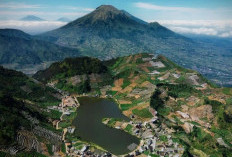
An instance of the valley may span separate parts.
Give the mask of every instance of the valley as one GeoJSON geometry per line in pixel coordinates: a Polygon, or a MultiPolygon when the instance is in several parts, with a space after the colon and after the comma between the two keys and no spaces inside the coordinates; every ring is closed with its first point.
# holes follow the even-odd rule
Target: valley
{"type": "MultiPolygon", "coordinates": [[[[0,29],[0,146],[0,157],[14,156],[19,157],[74,157],[78,156],[87,157],[187,157],[231,157],[232,147],[232,80],[232,60],[230,40],[225,42],[220,39],[213,41],[188,38],[172,31],[156,22],[148,23],[132,15],[124,10],[120,10],[110,5],[101,5],[94,10],[87,14],[57,29],[37,35],[31,35],[15,29],[0,29]]],[[[21,20],[34,22],[44,20],[31,14],[21,20]]],[[[58,20],[71,21],[67,17],[58,20]]],[[[37,10],[40,6],[34,6],[37,10]]]]}
{"type": "MultiPolygon", "coordinates": [[[[76,108],[80,103],[75,103],[76,100],[81,102],[86,96],[93,97],[109,98],[114,100],[124,115],[130,119],[130,121],[124,119],[107,116],[109,113],[105,111],[102,121],[104,128],[107,126],[114,129],[119,129],[132,135],[140,139],[140,143],[138,147],[131,145],[131,148],[135,149],[130,155],[137,155],[166,156],[181,156],[185,154],[205,155],[216,154],[220,155],[230,152],[231,146],[230,140],[231,134],[230,132],[231,128],[230,118],[231,114],[231,88],[217,88],[198,73],[192,70],[185,69],[175,64],[163,56],[156,56],[144,53],[101,62],[94,59],[82,58],[81,62],[89,63],[78,66],[77,62],[80,58],[67,59],[62,62],[55,63],[45,70],[39,72],[33,77],[45,83],[66,95],[70,95],[63,99],[62,104],[58,106],[54,106],[47,105],[49,110],[62,112],[62,118],[54,119],[57,129],[62,129],[64,134],[63,138],[66,148],[66,153],[71,154],[100,154],[104,155],[105,151],[115,156],[115,154],[105,147],[92,142],[86,142],[88,133],[82,134],[86,131],[78,132],[78,126],[83,125],[82,129],[89,128],[88,124],[85,120],[77,122],[80,118],[75,119],[77,113],[81,116],[81,108],[76,108]],[[95,64],[94,69],[88,68],[95,64]],[[217,150],[211,149],[216,146],[217,150]],[[65,101],[66,105],[62,107],[65,101]]],[[[98,140],[106,142],[102,138],[98,140]]],[[[93,114],[102,113],[100,111],[93,114]]],[[[89,102],[92,98],[87,99],[89,102]]],[[[90,110],[88,114],[92,113],[90,110]]],[[[82,116],[85,117],[87,113],[82,116]]]]}

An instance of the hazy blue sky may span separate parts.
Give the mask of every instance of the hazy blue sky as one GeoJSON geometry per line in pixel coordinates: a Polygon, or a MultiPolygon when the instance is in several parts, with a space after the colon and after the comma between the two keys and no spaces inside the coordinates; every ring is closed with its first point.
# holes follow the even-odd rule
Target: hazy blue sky
{"type": "Polygon", "coordinates": [[[121,9],[125,10],[134,15],[148,22],[157,21],[173,30],[177,32],[186,33],[212,35],[224,37],[232,37],[232,0],[0,0],[0,28],[10,27],[22,29],[27,32],[32,32],[36,29],[42,31],[53,29],[65,24],[66,23],[58,22],[55,20],[61,17],[66,17],[73,20],[86,14],[92,11],[97,7],[103,4],[109,4],[121,9]],[[35,15],[47,20],[46,22],[23,22],[18,20],[27,15],[35,15]]]}

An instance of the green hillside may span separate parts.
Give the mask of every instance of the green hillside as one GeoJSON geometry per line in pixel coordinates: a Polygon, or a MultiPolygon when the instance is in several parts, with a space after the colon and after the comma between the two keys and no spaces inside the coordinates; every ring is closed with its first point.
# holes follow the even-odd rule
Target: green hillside
{"type": "MultiPolygon", "coordinates": [[[[19,72],[2,68],[0,68],[1,94],[0,104],[1,120],[0,126],[2,130],[0,136],[2,146],[11,147],[21,142],[13,140],[20,135],[27,139],[31,140],[36,139],[41,145],[45,145],[46,150],[42,150],[33,151],[49,156],[65,152],[64,145],[60,139],[49,141],[49,137],[61,137],[65,129],[72,127],[72,121],[75,117],[75,111],[79,108],[71,107],[65,107],[69,110],[70,115],[64,115],[65,111],[61,110],[58,105],[60,102],[60,95],[56,91],[62,92],[64,97],[72,103],[72,98],[86,96],[90,96],[106,98],[110,98],[114,100],[124,115],[131,119],[129,122],[107,117],[102,120],[107,126],[120,129],[129,133],[145,141],[144,145],[149,145],[149,137],[144,137],[145,132],[150,132],[156,139],[157,145],[157,149],[151,149],[140,152],[144,155],[151,155],[152,156],[161,155],[160,149],[167,151],[171,149],[181,156],[229,156],[232,148],[231,139],[232,126],[231,122],[232,116],[231,108],[232,104],[232,92],[231,88],[219,88],[210,82],[195,71],[183,68],[163,56],[155,56],[152,54],[143,53],[104,61],[89,57],[73,58],[68,58],[62,61],[54,63],[46,70],[40,71],[33,76],[34,79],[30,78],[19,72]],[[35,131],[39,126],[56,134],[46,137],[42,137],[35,131]],[[141,128],[139,131],[142,134],[136,134],[139,124],[141,128]],[[50,150],[54,146],[59,150],[50,150]],[[178,149],[174,146],[177,145],[178,149]]],[[[76,134],[66,133],[64,144],[72,144],[73,150],[80,151],[86,143],[74,135],[76,134]]],[[[105,150],[92,143],[87,144],[91,147],[90,152],[97,153],[96,149],[105,150]]],[[[31,154],[32,152],[24,151],[20,150],[18,154],[27,153],[31,154]]],[[[68,149],[66,155],[72,153],[68,149]]],[[[168,152],[169,156],[174,153],[168,152]]]]}
{"type": "MultiPolygon", "coordinates": [[[[231,133],[232,129],[231,120],[231,88],[218,88],[195,71],[183,68],[179,66],[163,56],[156,57],[151,54],[146,53],[122,57],[102,62],[107,68],[111,76],[110,81],[104,81],[105,77],[99,77],[101,81],[97,83],[90,79],[90,89],[83,92],[88,95],[92,96],[97,94],[102,97],[112,97],[118,104],[124,115],[135,118],[131,121],[148,121],[154,116],[152,112],[157,111],[157,115],[159,119],[158,126],[164,126],[160,129],[174,130],[174,133],[162,134],[160,142],[165,144],[166,139],[168,135],[172,135],[172,140],[178,143],[184,147],[183,156],[229,156],[232,147],[231,140],[231,133]]],[[[48,79],[48,83],[53,83],[57,88],[81,95],[82,92],[77,88],[84,83],[88,79],[83,79],[82,74],[76,75],[78,70],[69,66],[65,73],[61,72],[53,77],[48,79]],[[75,74],[69,75],[69,71],[77,70],[75,74]],[[74,81],[74,78],[82,78],[82,81],[74,81]]],[[[116,127],[117,119],[112,119],[107,123],[111,127],[116,127]]],[[[124,130],[133,134],[133,126],[128,126],[124,130]]],[[[39,72],[34,76],[38,78],[44,76],[45,72],[39,72]]],[[[54,70],[52,65],[47,71],[54,70]]],[[[60,66],[65,63],[54,63],[60,66]]],[[[85,74],[90,78],[90,73],[85,74]]],[[[148,151],[146,154],[153,153],[148,151]]],[[[156,130],[153,130],[155,135],[156,130]]]]}
{"type": "Polygon", "coordinates": [[[0,32],[0,64],[17,64],[17,67],[21,66],[25,66],[29,64],[39,64],[43,62],[50,61],[58,61],[70,56],[79,56],[79,54],[78,50],[75,50],[56,45],[48,42],[33,39],[30,35],[18,30],[10,29],[1,29],[0,32]]]}
{"type": "Polygon", "coordinates": [[[56,131],[52,126],[51,120],[57,119],[57,115],[49,113],[45,110],[48,105],[59,104],[60,100],[59,95],[54,89],[47,87],[40,83],[28,77],[22,73],[13,70],[9,70],[4,68],[0,66],[0,110],[0,147],[1,151],[4,150],[9,150],[13,148],[16,150],[20,150],[19,156],[27,156],[23,151],[27,146],[27,149],[31,149],[30,153],[36,156],[43,156],[41,155],[47,151],[40,150],[40,144],[55,145],[61,148],[61,141],[59,140],[49,141],[49,137],[44,137],[36,133],[35,129],[44,128],[47,132],[51,131],[58,136],[62,135],[60,131],[56,131]],[[19,140],[15,140],[20,137],[23,137],[19,140]]]}
{"type": "Polygon", "coordinates": [[[33,76],[34,78],[46,83],[53,81],[55,82],[58,81],[56,85],[58,87],[64,90],[68,90],[69,92],[73,92],[84,93],[89,91],[91,87],[90,88],[90,84],[92,81],[92,86],[99,88],[100,83],[101,84],[105,84],[111,81],[111,76],[109,71],[107,67],[99,60],[95,58],[83,57],[79,57],[81,58],[66,58],[64,61],[60,62],[53,63],[49,68],[41,71],[39,71],[33,76]],[[93,74],[95,75],[90,75],[93,74]]]}

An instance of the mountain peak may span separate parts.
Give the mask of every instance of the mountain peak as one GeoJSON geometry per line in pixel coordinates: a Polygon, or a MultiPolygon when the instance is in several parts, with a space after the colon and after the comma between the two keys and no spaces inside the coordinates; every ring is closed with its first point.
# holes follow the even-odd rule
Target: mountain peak
{"type": "Polygon", "coordinates": [[[124,13],[113,6],[111,5],[102,5],[97,8],[96,9],[93,13],[92,11],[92,14],[95,20],[105,20],[111,18],[109,19],[114,19],[117,15],[121,15],[124,13]]]}
{"type": "Polygon", "coordinates": [[[73,20],[69,20],[71,19],[64,17],[60,17],[62,18],[57,19],[57,21],[64,22],[69,22],[73,20]]]}
{"type": "Polygon", "coordinates": [[[111,5],[102,5],[98,7],[97,6],[96,10],[107,11],[105,12],[110,11],[113,12],[111,11],[118,12],[119,12],[119,10],[113,6],[111,5]]]}
{"type": "Polygon", "coordinates": [[[23,21],[45,21],[45,20],[33,15],[28,15],[24,17],[20,20],[23,21]]]}
{"type": "Polygon", "coordinates": [[[98,7],[94,10],[94,11],[70,23],[63,27],[64,28],[68,28],[71,26],[76,26],[80,27],[79,26],[92,27],[106,25],[112,25],[112,26],[120,23],[124,21],[128,21],[129,18],[125,13],[110,5],[102,5],[98,7]]]}

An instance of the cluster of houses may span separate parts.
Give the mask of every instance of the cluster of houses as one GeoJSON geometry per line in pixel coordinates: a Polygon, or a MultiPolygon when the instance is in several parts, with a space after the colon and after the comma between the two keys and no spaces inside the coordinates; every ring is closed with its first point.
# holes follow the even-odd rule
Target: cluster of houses
{"type": "Polygon", "coordinates": [[[111,154],[111,153],[98,150],[99,151],[95,151],[97,152],[91,150],[89,145],[87,145],[83,144],[82,147],[77,149],[77,148],[70,145],[68,152],[68,155],[71,156],[76,156],[85,157],[89,156],[90,157],[90,156],[93,157],[113,157],[115,156],[111,154]]]}
{"type": "MultiPolygon", "coordinates": [[[[155,116],[150,120],[145,122],[137,121],[133,118],[135,116],[131,117],[132,121],[128,122],[122,122],[125,124],[122,126],[126,126],[130,124],[132,128],[130,133],[140,138],[141,140],[139,146],[131,144],[128,148],[132,152],[124,156],[138,156],[147,154],[156,154],[162,157],[167,156],[177,157],[182,156],[184,149],[181,145],[173,141],[170,135],[173,131],[164,125],[160,125],[158,122],[158,118],[155,116]]],[[[80,140],[67,141],[63,138],[66,148],[66,153],[70,156],[91,156],[102,157],[115,156],[107,152],[96,149],[92,149],[92,147],[86,143],[79,141],[80,140]],[[77,143],[81,143],[80,145],[76,145],[77,143]]],[[[70,115],[74,111],[73,108],[77,108],[80,105],[77,99],[68,95],[62,99],[62,103],[58,106],[52,106],[48,108],[62,112],[61,121],[63,115],[70,115]]],[[[65,130],[64,137],[67,132],[71,134],[75,132],[75,127],[70,126],[64,129],[65,130]]],[[[115,126],[115,128],[124,130],[126,127],[121,127],[115,126]]],[[[153,63],[155,67],[157,65],[161,66],[161,63],[153,63]]],[[[110,95],[105,95],[105,97],[113,97],[110,95]]],[[[60,120],[55,123],[59,124],[60,120]]],[[[95,95],[93,96],[97,97],[100,95],[95,95]]]]}
{"type": "MultiPolygon", "coordinates": [[[[171,135],[170,134],[174,131],[163,125],[159,125],[157,117],[155,117],[150,120],[145,122],[139,122],[134,121],[126,122],[124,123],[129,123],[126,125],[131,125],[132,127],[131,134],[132,134],[140,138],[141,140],[140,144],[133,152],[129,153],[128,157],[129,156],[138,156],[147,152],[150,154],[154,154],[158,155],[162,157],[167,156],[178,157],[183,155],[184,149],[182,146],[177,143],[172,141],[171,135]]],[[[116,127],[119,129],[125,129],[118,126],[116,127]]],[[[126,124],[122,125],[125,126],[125,125],[126,124]]]]}
{"type": "MultiPolygon", "coordinates": [[[[129,122],[128,122],[124,122],[123,126],[131,125],[132,127],[131,131],[130,133],[140,138],[141,142],[139,146],[136,145],[127,156],[139,156],[147,152],[149,152],[149,154],[156,154],[162,157],[166,156],[170,156],[177,157],[182,156],[184,149],[182,146],[177,143],[173,141],[170,135],[173,131],[164,125],[159,125],[158,119],[155,115],[151,120],[144,122],[133,120],[129,122]],[[127,125],[125,125],[125,123],[127,123],[127,125]]],[[[82,141],[73,141],[71,142],[65,141],[66,151],[70,156],[94,156],[98,157],[113,156],[115,156],[111,154],[103,151],[97,150],[99,151],[94,151],[97,149],[90,149],[90,145],[81,142],[81,146],[75,146],[76,143],[82,141]]],[[[69,96],[66,96],[62,101],[62,102],[59,107],[63,107],[62,108],[63,115],[70,107],[78,107],[79,105],[78,101],[74,98],[69,96]]],[[[66,128],[66,132],[68,132],[72,134],[74,132],[75,128],[70,126],[70,127],[66,128]]],[[[125,129],[125,127],[117,127],[119,126],[115,127],[118,129],[125,129]]]]}

